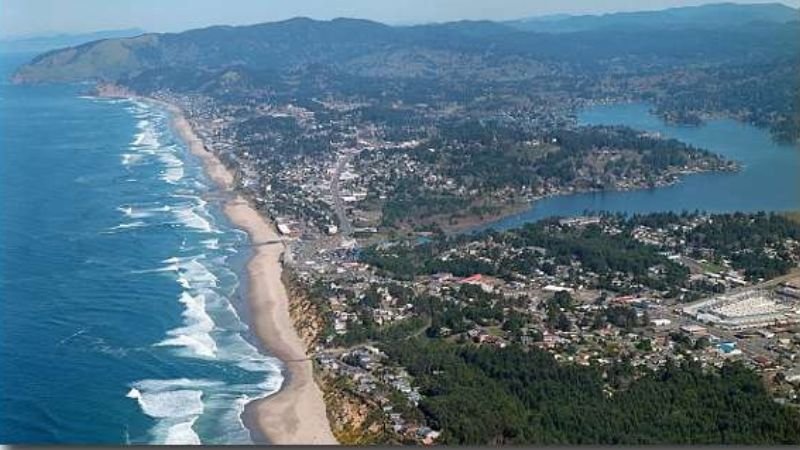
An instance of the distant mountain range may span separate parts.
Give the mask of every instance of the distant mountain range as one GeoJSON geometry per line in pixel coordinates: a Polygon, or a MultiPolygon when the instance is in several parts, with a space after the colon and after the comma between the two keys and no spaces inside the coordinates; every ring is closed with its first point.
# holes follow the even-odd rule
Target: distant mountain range
{"type": "Polygon", "coordinates": [[[14,52],[25,53],[42,52],[55,49],[75,46],[89,42],[105,39],[131,37],[144,34],[144,30],[137,28],[128,28],[130,29],[111,30],[107,30],[89,33],[75,34],[59,34],[8,38],[0,39],[0,51],[5,53],[14,52]]]}
{"type": "Polygon", "coordinates": [[[75,81],[92,79],[115,80],[149,72],[153,79],[165,79],[166,69],[185,82],[201,72],[216,72],[233,68],[249,72],[282,71],[322,66],[361,76],[420,77],[473,77],[492,68],[508,67],[503,76],[532,77],[541,69],[537,64],[573,64],[580,67],[612,63],[621,57],[646,64],[654,57],[661,64],[698,62],[702,63],[747,58],[764,60],[777,57],[793,58],[800,50],[800,22],[791,21],[798,11],[781,5],[746,5],[720,4],[700,7],[671,9],[657,12],[613,14],[602,16],[540,19],[534,23],[551,25],[576,21],[592,21],[597,25],[580,31],[559,34],[520,30],[520,22],[515,26],[491,21],[466,21],[426,25],[394,27],[366,20],[346,19],[320,21],[304,18],[247,26],[217,26],[177,33],[143,34],[136,37],[105,39],[42,54],[15,73],[16,82],[75,81]],[[712,28],[687,26],[704,22],[717,24],[712,28]],[[688,24],[679,32],[675,31],[676,23],[688,24]]]}
{"type": "Polygon", "coordinates": [[[678,29],[693,28],[710,29],[744,25],[753,22],[784,23],[800,19],[798,10],[780,3],[754,4],[719,3],[697,6],[672,8],[664,10],[616,13],[600,15],[588,15],[574,16],[561,14],[508,21],[504,23],[520,30],[553,33],[561,33],[605,29],[678,29]]]}

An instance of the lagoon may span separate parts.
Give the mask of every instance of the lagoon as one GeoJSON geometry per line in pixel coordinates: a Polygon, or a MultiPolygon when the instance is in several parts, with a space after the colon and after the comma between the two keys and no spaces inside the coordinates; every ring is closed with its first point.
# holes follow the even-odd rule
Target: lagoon
{"type": "Polygon", "coordinates": [[[794,145],[777,143],[772,140],[768,131],[730,119],[714,119],[701,126],[682,126],[667,123],[650,113],[648,105],[639,103],[598,105],[586,109],[577,116],[580,125],[625,125],[642,131],[657,132],[666,138],[674,138],[700,148],[704,148],[740,163],[742,170],[734,173],[708,173],[688,175],[675,185],[657,188],[627,191],[595,192],[551,197],[537,202],[530,209],[484,226],[483,229],[505,230],[550,217],[559,216],[566,217],[604,211],[630,214],[672,211],[677,212],[698,210],[713,213],[772,211],[787,211],[800,209],[800,150],[794,145]]]}

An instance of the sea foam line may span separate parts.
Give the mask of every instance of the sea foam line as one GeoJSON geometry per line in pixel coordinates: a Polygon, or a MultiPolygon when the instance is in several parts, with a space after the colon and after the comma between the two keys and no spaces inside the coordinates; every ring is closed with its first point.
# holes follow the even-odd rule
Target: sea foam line
{"type": "Polygon", "coordinates": [[[133,221],[135,222],[124,223],[111,227],[106,230],[101,232],[101,234],[115,234],[127,230],[141,228],[147,226],[147,223],[140,221],[133,221]]]}
{"type": "Polygon", "coordinates": [[[217,353],[217,344],[210,334],[215,328],[214,322],[206,310],[206,298],[204,294],[192,295],[184,291],[180,296],[179,300],[185,307],[183,314],[185,326],[168,331],[169,338],[160,342],[155,346],[173,346],[186,348],[191,356],[206,358],[215,358],[217,353]]]}
{"type": "MultiPolygon", "coordinates": [[[[153,444],[200,444],[206,437],[196,425],[206,421],[198,418],[210,415],[226,427],[221,436],[231,443],[249,443],[249,434],[241,418],[245,405],[253,400],[266,397],[278,391],[283,382],[280,360],[264,355],[241,334],[247,327],[239,318],[228,297],[220,293],[220,281],[215,272],[226,258],[210,258],[204,253],[191,256],[176,256],[162,261],[163,266],[137,273],[155,272],[172,273],[176,281],[183,289],[177,298],[183,307],[181,325],[166,332],[164,339],[153,345],[157,347],[177,347],[176,355],[188,358],[214,359],[220,363],[229,363],[231,367],[225,369],[251,374],[237,382],[226,383],[221,381],[196,379],[144,380],[131,385],[127,396],[136,400],[143,413],[157,420],[150,432],[153,444]]],[[[122,206],[120,211],[131,219],[148,217],[152,213],[167,213],[172,215],[174,223],[189,231],[209,233],[224,233],[213,225],[207,202],[197,195],[196,189],[204,190],[206,186],[196,179],[184,180],[184,162],[178,157],[179,147],[167,145],[162,127],[166,118],[158,115],[147,105],[133,100],[133,110],[138,122],[137,133],[129,146],[128,157],[123,156],[123,163],[134,164],[146,157],[155,157],[164,166],[159,176],[166,182],[179,185],[172,197],[186,199],[164,211],[156,211],[131,205],[122,206]]],[[[220,238],[199,240],[200,247],[217,255],[220,248],[220,238]]],[[[228,275],[220,275],[227,287],[228,275]]],[[[225,232],[244,233],[234,229],[225,232]]],[[[211,439],[217,440],[220,434],[215,434],[211,439]]],[[[188,239],[196,242],[190,233],[188,239]]]]}
{"type": "Polygon", "coordinates": [[[224,385],[224,383],[212,380],[182,378],[178,379],[159,380],[151,379],[135,382],[125,396],[136,400],[143,413],[157,421],[151,431],[153,438],[153,444],[186,445],[194,445],[201,444],[200,437],[193,428],[197,419],[205,410],[203,399],[204,393],[203,388],[207,389],[224,385]]]}
{"type": "Polygon", "coordinates": [[[212,226],[211,222],[200,214],[199,211],[204,211],[204,206],[184,206],[182,207],[176,207],[172,210],[174,215],[177,220],[176,224],[180,224],[187,228],[200,232],[220,234],[222,232],[212,226]]]}

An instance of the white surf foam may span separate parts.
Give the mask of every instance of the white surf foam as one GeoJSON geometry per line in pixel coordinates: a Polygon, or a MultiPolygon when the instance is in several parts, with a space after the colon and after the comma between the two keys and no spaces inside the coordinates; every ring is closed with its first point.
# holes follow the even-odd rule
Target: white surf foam
{"type": "Polygon", "coordinates": [[[141,380],[131,385],[131,387],[141,391],[154,392],[161,392],[179,389],[199,389],[204,388],[219,387],[225,384],[217,380],[203,379],[174,378],[176,379],[149,379],[141,380]]]}
{"type": "Polygon", "coordinates": [[[204,407],[202,399],[203,392],[200,390],[191,390],[187,389],[171,390],[156,392],[143,391],[137,388],[133,388],[128,392],[127,397],[136,399],[145,414],[153,418],[177,418],[203,414],[204,407]]]}
{"type": "MultiPolygon", "coordinates": [[[[240,321],[228,298],[230,277],[223,269],[225,262],[216,259],[230,244],[227,236],[201,235],[196,233],[222,233],[215,225],[208,203],[197,194],[207,188],[186,171],[187,167],[180,157],[182,148],[171,146],[172,141],[166,130],[166,117],[145,105],[131,102],[134,116],[138,121],[136,133],[122,157],[123,165],[145,163],[154,167],[155,177],[174,185],[169,195],[176,198],[170,208],[146,203],[120,205],[119,211],[131,222],[157,215],[159,221],[163,217],[190,241],[188,256],[182,251],[146,272],[160,272],[175,279],[184,289],[178,298],[184,308],[180,326],[166,332],[161,341],[154,344],[164,352],[187,358],[215,359],[214,365],[223,365],[224,373],[235,374],[228,383],[197,379],[143,380],[130,386],[128,397],[136,400],[142,412],[157,421],[150,431],[153,444],[201,444],[201,440],[223,440],[232,443],[248,443],[249,434],[241,421],[241,415],[247,402],[276,393],[283,382],[280,361],[262,354],[241,335],[248,327],[240,321]]],[[[237,230],[223,230],[229,232],[246,234],[237,230]]],[[[143,166],[129,169],[139,170],[143,166]]]]}
{"type": "Polygon", "coordinates": [[[150,111],[152,107],[148,104],[139,100],[137,100],[134,98],[130,98],[129,101],[136,108],[141,111],[150,111]]]}
{"type": "Polygon", "coordinates": [[[167,205],[164,206],[148,208],[135,208],[132,206],[126,206],[118,207],[117,210],[123,213],[127,217],[137,219],[145,218],[154,216],[156,214],[171,211],[171,207],[167,205]]]}
{"type": "Polygon", "coordinates": [[[240,431],[233,436],[229,435],[228,437],[230,441],[242,441],[246,442],[249,437],[249,432],[242,418],[247,404],[252,400],[248,395],[242,395],[235,400],[235,408],[232,412],[232,419],[238,423],[240,431]]]}
{"type": "Polygon", "coordinates": [[[213,339],[208,333],[196,332],[189,327],[183,327],[169,331],[168,334],[175,336],[155,344],[157,346],[178,347],[186,350],[181,353],[185,356],[209,359],[215,359],[217,350],[216,344],[213,339]]]}
{"type": "MultiPolygon", "coordinates": [[[[166,436],[163,440],[163,445],[201,445],[202,443],[198,434],[194,431],[193,426],[197,419],[197,416],[185,422],[182,422],[169,426],[165,432],[166,436]]],[[[154,434],[159,435],[160,434],[157,429],[154,434]]]]}
{"type": "Polygon", "coordinates": [[[171,337],[155,345],[159,346],[167,346],[182,347],[188,350],[191,356],[206,358],[215,358],[217,351],[217,345],[210,333],[215,327],[215,323],[206,311],[205,295],[201,294],[193,296],[187,292],[183,292],[179,300],[186,308],[183,314],[185,326],[170,330],[167,334],[171,337]]]}
{"type": "Polygon", "coordinates": [[[152,428],[153,444],[183,445],[201,444],[200,437],[193,428],[198,417],[204,412],[205,408],[203,401],[204,393],[202,389],[212,389],[224,386],[221,382],[200,379],[196,380],[182,378],[167,380],[143,380],[133,384],[125,397],[136,400],[143,413],[156,420],[156,425],[152,428]]]}
{"type": "Polygon", "coordinates": [[[171,184],[175,184],[181,180],[184,176],[184,169],[181,167],[170,167],[163,171],[161,175],[161,179],[166,182],[171,184]]]}
{"type": "Polygon", "coordinates": [[[185,207],[174,208],[173,212],[177,220],[177,223],[194,230],[207,233],[219,233],[219,231],[213,228],[210,222],[199,214],[197,210],[203,207],[202,206],[198,208],[189,206],[183,206],[185,207]]]}
{"type": "Polygon", "coordinates": [[[213,250],[217,250],[220,248],[219,239],[213,238],[215,239],[208,239],[200,241],[207,249],[213,250]]]}
{"type": "Polygon", "coordinates": [[[142,154],[128,153],[123,153],[121,159],[121,161],[124,166],[131,166],[136,164],[140,162],[142,158],[142,154]]]}
{"type": "Polygon", "coordinates": [[[213,288],[217,287],[218,279],[207,267],[200,262],[200,258],[193,258],[193,259],[179,263],[179,269],[180,276],[188,282],[190,287],[196,289],[209,288],[213,288]]]}
{"type": "Polygon", "coordinates": [[[158,135],[154,123],[147,119],[143,119],[138,122],[136,127],[140,131],[134,135],[134,138],[129,147],[132,150],[150,154],[153,154],[155,150],[159,148],[160,144],[158,140],[158,135]]]}
{"type": "Polygon", "coordinates": [[[131,146],[133,150],[137,150],[143,153],[148,154],[154,154],[159,144],[156,134],[153,130],[148,129],[144,131],[135,135],[135,139],[131,146]]]}
{"type": "Polygon", "coordinates": [[[182,167],[184,162],[173,153],[174,150],[169,149],[165,149],[159,153],[159,160],[168,167],[182,167]]]}
{"type": "Polygon", "coordinates": [[[200,258],[205,258],[206,254],[198,254],[200,255],[192,256],[178,257],[176,256],[168,258],[162,261],[162,263],[173,264],[177,264],[194,260],[200,258]]]}
{"type": "Polygon", "coordinates": [[[135,221],[128,223],[124,223],[114,226],[103,232],[105,234],[112,234],[124,231],[126,230],[139,228],[144,227],[148,224],[142,221],[135,221]]]}

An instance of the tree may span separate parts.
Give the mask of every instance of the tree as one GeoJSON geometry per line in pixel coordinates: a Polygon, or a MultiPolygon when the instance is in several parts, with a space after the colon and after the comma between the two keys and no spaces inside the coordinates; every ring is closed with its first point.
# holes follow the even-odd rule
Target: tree
{"type": "Polygon", "coordinates": [[[564,332],[569,331],[572,327],[572,323],[568,317],[563,312],[558,315],[556,325],[556,329],[564,332]]]}

